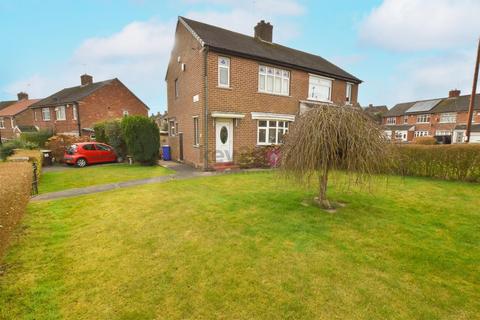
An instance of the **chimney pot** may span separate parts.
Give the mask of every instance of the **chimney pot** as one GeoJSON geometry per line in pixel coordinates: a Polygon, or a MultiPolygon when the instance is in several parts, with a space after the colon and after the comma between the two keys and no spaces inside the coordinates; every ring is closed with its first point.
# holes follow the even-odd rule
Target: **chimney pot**
{"type": "Polygon", "coordinates": [[[273,38],[273,27],[268,21],[266,24],[265,20],[260,20],[254,28],[254,37],[262,40],[271,43],[273,38]]]}
{"type": "Polygon", "coordinates": [[[24,92],[19,92],[17,95],[19,101],[22,100],[28,100],[28,94],[24,92]]]}
{"type": "Polygon", "coordinates": [[[81,75],[81,85],[83,86],[88,85],[93,83],[93,77],[91,75],[85,74],[83,75],[81,75]]]}
{"type": "Polygon", "coordinates": [[[449,93],[449,98],[458,97],[460,96],[461,92],[460,90],[456,89],[452,90],[450,90],[449,93]]]}

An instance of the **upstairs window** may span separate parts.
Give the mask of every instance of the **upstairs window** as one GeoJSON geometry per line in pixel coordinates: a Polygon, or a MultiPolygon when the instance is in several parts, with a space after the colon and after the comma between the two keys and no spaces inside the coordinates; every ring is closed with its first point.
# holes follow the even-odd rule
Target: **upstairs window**
{"type": "Polygon", "coordinates": [[[419,123],[429,123],[430,121],[430,114],[420,114],[422,115],[417,115],[417,119],[416,122],[419,123]]]}
{"type": "Polygon", "coordinates": [[[77,106],[75,105],[73,105],[72,108],[72,116],[73,120],[77,120],[78,118],[77,110],[77,106]]]}
{"type": "Polygon", "coordinates": [[[396,123],[396,117],[388,117],[386,120],[386,124],[389,125],[395,125],[396,123]]]}
{"type": "Polygon", "coordinates": [[[347,83],[346,86],[346,103],[348,104],[352,104],[352,91],[353,85],[351,83],[347,83]]]}
{"type": "Polygon", "coordinates": [[[257,145],[264,145],[279,144],[283,143],[283,137],[288,131],[289,125],[289,121],[258,120],[257,145]]]}
{"type": "Polygon", "coordinates": [[[0,129],[5,129],[5,124],[3,116],[1,119],[0,117],[0,129]]]}
{"type": "Polygon", "coordinates": [[[50,109],[51,108],[42,108],[42,120],[45,121],[49,121],[51,120],[50,109]]]}
{"type": "Polygon", "coordinates": [[[408,124],[408,116],[407,115],[403,117],[404,123],[404,124],[408,124]]]}
{"type": "Polygon", "coordinates": [[[56,120],[60,120],[61,121],[66,120],[65,107],[66,106],[55,107],[56,116],[56,120]]]}
{"type": "Polygon", "coordinates": [[[219,57],[218,60],[218,86],[221,87],[229,87],[230,85],[230,59],[226,57],[219,57]]]}
{"type": "Polygon", "coordinates": [[[259,65],[259,80],[258,91],[265,93],[275,94],[289,96],[290,76],[290,72],[286,70],[259,65]]]}
{"type": "Polygon", "coordinates": [[[333,80],[317,76],[310,75],[309,80],[309,88],[308,99],[311,100],[326,102],[331,102],[332,81],[333,80]]]}
{"type": "Polygon", "coordinates": [[[440,123],[456,123],[456,113],[442,113],[440,116],[440,123]]]}

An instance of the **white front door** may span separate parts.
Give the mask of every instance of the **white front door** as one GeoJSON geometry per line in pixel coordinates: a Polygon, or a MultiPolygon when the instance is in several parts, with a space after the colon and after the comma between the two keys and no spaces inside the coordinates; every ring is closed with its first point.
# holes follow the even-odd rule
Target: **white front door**
{"type": "Polygon", "coordinates": [[[216,119],[216,162],[233,162],[233,128],[232,119],[216,119]]]}

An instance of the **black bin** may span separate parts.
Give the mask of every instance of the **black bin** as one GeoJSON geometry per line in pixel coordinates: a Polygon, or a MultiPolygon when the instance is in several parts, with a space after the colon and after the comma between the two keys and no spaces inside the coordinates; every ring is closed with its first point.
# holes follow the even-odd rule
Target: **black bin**
{"type": "Polygon", "coordinates": [[[42,156],[42,166],[49,166],[53,165],[53,154],[51,150],[41,150],[42,156]]]}

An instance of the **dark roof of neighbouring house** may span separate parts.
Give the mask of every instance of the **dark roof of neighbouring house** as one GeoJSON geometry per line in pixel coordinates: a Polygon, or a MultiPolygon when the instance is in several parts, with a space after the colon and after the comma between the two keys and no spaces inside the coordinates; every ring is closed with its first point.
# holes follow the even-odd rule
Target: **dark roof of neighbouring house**
{"type": "Polygon", "coordinates": [[[40,101],[30,107],[35,108],[45,106],[51,106],[63,104],[67,103],[71,103],[79,101],[88,96],[97,90],[109,84],[118,79],[114,78],[116,79],[111,79],[86,85],[82,85],[63,89],[40,101]]]}
{"type": "Polygon", "coordinates": [[[383,126],[384,130],[394,130],[396,131],[401,130],[403,131],[412,129],[414,126],[415,125],[410,125],[407,124],[403,125],[385,125],[383,126]]]}
{"type": "Polygon", "coordinates": [[[218,51],[235,54],[268,62],[318,73],[322,75],[338,78],[358,83],[362,81],[322,57],[273,43],[263,41],[250,36],[231,31],[218,27],[189,19],[179,16],[179,20],[187,25],[191,32],[201,40],[205,45],[218,51]]]}
{"type": "Polygon", "coordinates": [[[0,101],[0,110],[1,110],[17,102],[17,100],[14,100],[10,101],[0,101]]]}
{"type": "Polygon", "coordinates": [[[0,116],[14,116],[26,110],[32,105],[37,102],[41,100],[39,99],[22,99],[24,100],[17,101],[14,103],[0,110],[0,116]]]}
{"type": "MultiPolygon", "coordinates": [[[[480,132],[480,124],[472,124],[471,127],[471,132],[480,132]]],[[[466,129],[466,125],[457,125],[455,128],[455,130],[464,130],[466,129]]]]}
{"type": "Polygon", "coordinates": [[[408,109],[410,109],[416,102],[415,100],[414,102],[410,102],[402,103],[396,105],[392,108],[387,111],[383,116],[386,117],[391,117],[404,115],[408,109]]]}
{"type": "MultiPolygon", "coordinates": [[[[432,111],[437,113],[450,112],[457,112],[464,111],[464,112],[468,111],[469,106],[470,102],[470,95],[462,95],[462,96],[451,98],[447,98],[440,102],[432,111]]],[[[480,94],[475,94],[475,99],[474,110],[480,110],[480,94]]]]}
{"type": "Polygon", "coordinates": [[[380,113],[384,113],[388,111],[388,109],[386,105],[382,105],[376,106],[370,105],[366,107],[364,107],[364,111],[368,113],[373,113],[371,114],[380,113]]]}

